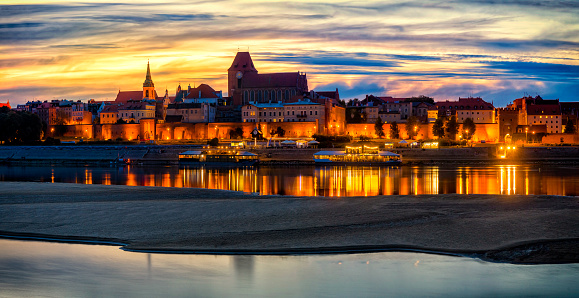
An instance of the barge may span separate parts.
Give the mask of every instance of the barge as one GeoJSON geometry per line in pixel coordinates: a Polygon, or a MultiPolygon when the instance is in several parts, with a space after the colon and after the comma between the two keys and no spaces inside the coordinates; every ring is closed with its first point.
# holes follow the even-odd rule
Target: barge
{"type": "Polygon", "coordinates": [[[387,165],[398,165],[402,163],[401,155],[388,151],[380,151],[378,147],[371,147],[363,145],[365,146],[353,147],[347,146],[344,151],[320,151],[314,154],[314,161],[316,165],[370,165],[374,166],[387,165]]]}
{"type": "Polygon", "coordinates": [[[179,154],[179,165],[190,166],[206,166],[229,167],[236,167],[253,166],[259,163],[258,155],[250,152],[228,149],[208,149],[206,150],[186,151],[179,154]]]}

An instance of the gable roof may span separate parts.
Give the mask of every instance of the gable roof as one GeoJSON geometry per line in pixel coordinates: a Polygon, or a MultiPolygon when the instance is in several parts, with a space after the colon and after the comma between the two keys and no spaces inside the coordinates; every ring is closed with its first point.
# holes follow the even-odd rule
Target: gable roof
{"type": "MultiPolygon", "coordinates": [[[[126,103],[130,100],[139,101],[143,99],[143,91],[119,91],[115,100],[115,103],[126,103]]],[[[156,98],[156,93],[155,96],[156,98]]]]}
{"type": "Polygon", "coordinates": [[[238,52],[231,66],[228,70],[231,71],[236,70],[253,71],[257,72],[253,64],[253,62],[249,53],[250,52],[238,52]]]}
{"type": "Polygon", "coordinates": [[[189,94],[185,97],[189,99],[202,98],[219,98],[219,96],[217,96],[216,92],[213,88],[206,84],[200,84],[199,86],[195,88],[191,88],[188,90],[189,94]]]}

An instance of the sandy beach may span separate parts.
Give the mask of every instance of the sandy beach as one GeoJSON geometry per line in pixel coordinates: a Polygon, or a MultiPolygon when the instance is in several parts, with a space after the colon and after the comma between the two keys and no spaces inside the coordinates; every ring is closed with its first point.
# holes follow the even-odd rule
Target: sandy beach
{"type": "Polygon", "coordinates": [[[437,195],[357,197],[344,198],[265,196],[228,191],[204,189],[37,183],[29,182],[0,182],[0,235],[7,237],[43,238],[64,241],[68,240],[101,241],[123,244],[126,250],[202,253],[288,254],[412,250],[474,256],[487,260],[517,263],[560,263],[579,262],[579,198],[559,196],[437,195]]]}

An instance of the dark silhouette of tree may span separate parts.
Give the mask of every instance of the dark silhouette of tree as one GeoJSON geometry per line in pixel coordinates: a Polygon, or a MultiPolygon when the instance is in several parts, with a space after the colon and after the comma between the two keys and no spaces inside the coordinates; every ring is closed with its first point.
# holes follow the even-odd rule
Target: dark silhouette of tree
{"type": "Polygon", "coordinates": [[[457,121],[455,116],[453,116],[446,122],[445,129],[445,133],[446,137],[453,140],[456,138],[456,134],[458,133],[458,126],[457,121]]]}
{"type": "Polygon", "coordinates": [[[127,123],[123,118],[119,118],[116,122],[116,124],[125,124],[127,123]]]}
{"type": "Polygon", "coordinates": [[[282,127],[278,126],[275,132],[275,134],[279,137],[284,137],[285,135],[285,131],[282,127]]]}
{"type": "Polygon", "coordinates": [[[445,135],[444,119],[442,117],[438,117],[433,124],[432,131],[433,135],[439,138],[439,139],[444,137],[445,135]]]}
{"type": "Polygon", "coordinates": [[[241,127],[238,127],[234,130],[230,130],[229,135],[230,135],[230,139],[238,139],[243,138],[243,131],[241,127]]]}
{"type": "Polygon", "coordinates": [[[567,122],[565,126],[564,133],[568,134],[572,134],[576,132],[576,130],[572,120],[568,117],[567,120],[567,122]]]}
{"type": "Polygon", "coordinates": [[[379,117],[378,117],[375,122],[375,132],[378,137],[381,138],[385,135],[384,132],[382,119],[379,117]]]}
{"type": "Polygon", "coordinates": [[[466,118],[463,122],[462,131],[463,129],[463,139],[470,140],[474,134],[476,130],[476,125],[473,120],[472,118],[466,118]]]}
{"type": "Polygon", "coordinates": [[[399,132],[400,134],[399,129],[397,123],[395,121],[390,124],[390,137],[393,139],[399,139],[400,137],[399,132]]]}
{"type": "Polygon", "coordinates": [[[67,113],[60,109],[56,111],[54,120],[53,124],[56,125],[68,125],[70,121],[70,117],[67,113]]]}
{"type": "Polygon", "coordinates": [[[42,122],[38,115],[26,112],[22,112],[12,111],[6,108],[0,108],[0,143],[22,143],[41,140],[43,129],[42,122]]]}
{"type": "Polygon", "coordinates": [[[430,97],[422,95],[419,95],[421,96],[408,98],[404,101],[409,102],[424,102],[432,104],[434,104],[434,99],[430,97]]]}
{"type": "Polygon", "coordinates": [[[417,134],[420,122],[418,118],[414,116],[412,116],[408,118],[406,123],[405,126],[407,133],[410,139],[413,139],[417,134]]]}

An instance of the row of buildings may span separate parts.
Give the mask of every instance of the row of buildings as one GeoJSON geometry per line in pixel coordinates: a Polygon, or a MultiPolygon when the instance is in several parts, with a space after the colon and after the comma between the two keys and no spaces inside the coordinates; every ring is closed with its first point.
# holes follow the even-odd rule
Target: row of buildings
{"type": "MultiPolygon", "coordinates": [[[[440,117],[456,116],[459,124],[469,117],[477,124],[482,124],[488,127],[497,127],[497,133],[491,133],[497,141],[506,135],[531,131],[541,133],[558,134],[563,132],[563,128],[567,121],[578,121],[579,103],[560,102],[556,100],[545,100],[539,97],[524,97],[515,100],[505,108],[498,108],[479,97],[460,98],[456,101],[435,101],[429,97],[397,98],[368,95],[362,100],[354,99],[346,103],[340,99],[339,91],[316,91],[308,89],[306,74],[301,72],[260,74],[256,68],[248,52],[238,52],[228,70],[228,98],[206,84],[184,88],[179,85],[172,96],[167,89],[162,97],[157,94],[148,63],[142,90],[134,91],[119,91],[115,99],[111,101],[99,101],[91,100],[87,102],[62,100],[28,102],[15,108],[38,114],[47,125],[117,125],[138,124],[144,121],[150,126],[176,127],[180,125],[205,123],[207,127],[211,124],[215,132],[219,131],[219,126],[233,127],[235,123],[256,127],[265,123],[272,127],[276,126],[283,127],[295,133],[349,134],[356,136],[368,134],[368,125],[364,126],[366,132],[346,128],[355,124],[374,124],[379,117],[384,124],[404,123],[413,116],[424,124],[432,123],[440,117]]],[[[165,135],[152,130],[137,135],[141,139],[165,139],[165,135]]],[[[91,136],[98,138],[113,138],[114,134],[97,136],[94,132],[91,136]]],[[[182,136],[200,136],[193,132],[183,132],[182,136]]]]}

